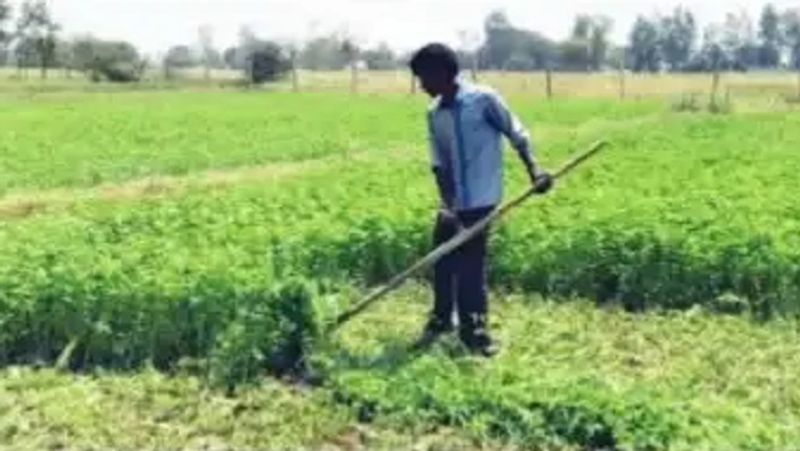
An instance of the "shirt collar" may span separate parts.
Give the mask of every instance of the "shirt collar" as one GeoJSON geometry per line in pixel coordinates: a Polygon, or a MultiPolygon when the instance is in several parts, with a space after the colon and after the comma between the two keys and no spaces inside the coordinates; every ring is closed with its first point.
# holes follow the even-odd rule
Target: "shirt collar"
{"type": "MultiPolygon", "coordinates": [[[[461,79],[457,79],[456,82],[458,89],[454,98],[453,104],[457,105],[463,102],[464,98],[469,90],[470,88],[469,84],[461,79]]],[[[446,108],[453,105],[445,105],[443,101],[441,96],[439,96],[436,101],[436,108],[441,109],[446,108]]]]}

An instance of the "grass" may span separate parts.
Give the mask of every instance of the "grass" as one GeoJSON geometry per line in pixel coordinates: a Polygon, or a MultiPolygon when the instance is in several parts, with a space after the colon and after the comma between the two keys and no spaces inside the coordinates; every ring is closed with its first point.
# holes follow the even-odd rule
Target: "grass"
{"type": "Polygon", "coordinates": [[[233,399],[208,388],[201,378],[181,373],[170,377],[154,372],[65,375],[48,370],[6,369],[0,377],[0,438],[14,450],[61,446],[70,449],[156,449],[212,446],[216,449],[324,447],[387,449],[417,446],[421,449],[452,449],[483,446],[519,448],[572,449],[612,442],[623,449],[789,449],[800,440],[800,380],[800,330],[794,321],[757,325],[745,318],[720,316],[699,310],[684,313],[634,315],[616,310],[599,310],[591,303],[552,304],[533,298],[494,296],[492,325],[504,351],[492,362],[471,359],[449,338],[422,355],[405,351],[421,327],[429,292],[411,285],[341,331],[336,339],[314,357],[327,376],[325,386],[309,391],[265,379],[257,385],[240,387],[233,399]]]}
{"type": "Polygon", "coordinates": [[[0,193],[30,188],[54,188],[66,186],[88,186],[158,175],[179,175],[207,169],[216,169],[304,159],[382,146],[406,142],[414,132],[412,119],[416,102],[399,99],[391,103],[394,109],[368,99],[355,100],[342,96],[247,95],[239,93],[208,93],[189,96],[173,93],[120,93],[103,95],[75,95],[6,104],[0,111],[0,121],[3,125],[0,135],[0,193]],[[313,114],[308,113],[308,104],[318,104],[313,114]]]}
{"type": "MultiPolygon", "coordinates": [[[[152,360],[160,368],[169,368],[183,357],[203,358],[220,350],[248,375],[282,351],[255,344],[261,331],[236,328],[252,313],[263,320],[273,318],[269,312],[247,310],[260,302],[282,306],[284,296],[270,294],[288,278],[310,278],[324,295],[335,294],[341,285],[372,285],[384,281],[419,257],[429,246],[430,213],[435,203],[423,147],[399,151],[404,160],[385,149],[366,150],[364,159],[330,158],[322,169],[272,184],[246,178],[224,187],[197,186],[166,196],[79,202],[60,212],[12,220],[0,225],[0,309],[2,360],[8,363],[53,362],[76,340],[75,367],[98,364],[131,368],[152,360]],[[251,349],[263,362],[237,361],[234,349],[251,349]]],[[[792,184],[796,154],[797,116],[772,113],[724,116],[690,116],[648,112],[653,118],[633,118],[640,104],[615,112],[602,121],[589,120],[603,104],[575,101],[559,105],[532,105],[524,114],[541,114],[543,156],[550,167],[582,143],[607,134],[616,147],[578,172],[551,197],[520,211],[493,236],[492,286],[555,297],[583,297],[636,310],[686,309],[699,304],[722,311],[743,311],[764,319],[798,313],[797,227],[792,200],[784,195],[792,184]],[[640,128],[657,120],[660,127],[640,128]]],[[[511,190],[521,190],[524,178],[516,167],[508,172],[511,190]]],[[[290,324],[311,324],[317,320],[302,315],[290,319],[290,324]]],[[[297,344],[277,338],[266,342],[297,344]]]]}
{"type": "MultiPolygon", "coordinates": [[[[83,187],[163,175],[183,175],[209,169],[228,169],[362,152],[419,146],[424,140],[425,125],[419,114],[425,109],[423,99],[404,96],[354,98],[343,94],[233,93],[130,92],[101,94],[65,93],[8,102],[0,110],[0,196],[14,192],[69,187],[83,187]]],[[[521,98],[515,103],[528,123],[568,127],[601,115],[607,120],[621,120],[660,111],[661,107],[657,102],[631,103],[620,107],[609,101],[571,101],[556,105],[521,98]]]]}
{"type": "Polygon", "coordinates": [[[369,362],[362,368],[349,368],[347,363],[336,369],[334,387],[357,406],[398,422],[423,427],[438,423],[459,425],[479,440],[502,439],[524,447],[536,443],[554,446],[619,446],[625,449],[787,449],[800,440],[800,394],[797,390],[799,331],[795,322],[777,322],[760,327],[743,318],[718,316],[699,310],[681,313],[633,315],[615,310],[598,310],[591,302],[560,305],[516,297],[495,300],[494,328],[506,350],[491,363],[465,358],[459,349],[449,342],[409,363],[395,350],[417,332],[428,293],[410,290],[343,332],[342,342],[349,358],[345,362],[369,362]]]}
{"type": "MultiPolygon", "coordinates": [[[[170,91],[93,93],[59,90],[12,97],[0,110],[0,359],[0,442],[14,449],[65,448],[295,448],[300,447],[461,449],[465,448],[788,449],[800,441],[798,373],[798,217],[793,196],[800,115],[791,111],[764,111],[746,105],[727,115],[671,112],[666,102],[575,99],[544,102],[533,94],[512,94],[509,101],[532,128],[542,160],[550,168],[596,138],[609,138],[612,149],[565,180],[553,195],[519,210],[492,237],[493,328],[504,344],[504,354],[489,362],[469,358],[452,338],[420,355],[406,348],[420,329],[430,293],[413,284],[329,340],[314,340],[309,333],[358,297],[363,289],[387,279],[427,250],[435,195],[427,168],[422,99],[405,95],[351,96],[338,93],[196,92],[170,91]],[[307,392],[266,377],[280,371],[282,358],[302,352],[325,384],[307,392]],[[75,372],[49,370],[59,364],[75,372]]],[[[509,158],[508,193],[523,190],[526,182],[516,162],[509,158]]]]}

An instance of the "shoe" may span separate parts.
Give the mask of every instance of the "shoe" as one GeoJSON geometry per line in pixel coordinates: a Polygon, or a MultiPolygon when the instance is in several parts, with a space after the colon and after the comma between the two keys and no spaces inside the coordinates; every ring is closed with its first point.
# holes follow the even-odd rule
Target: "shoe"
{"type": "Polygon", "coordinates": [[[454,329],[452,322],[439,319],[434,317],[430,319],[426,325],[420,338],[416,343],[414,347],[416,349],[428,347],[434,343],[439,338],[443,335],[452,332],[454,329]]]}
{"type": "Polygon", "coordinates": [[[461,332],[461,341],[471,353],[483,357],[490,358],[495,356],[499,352],[499,348],[486,331],[485,329],[472,329],[461,332]]]}

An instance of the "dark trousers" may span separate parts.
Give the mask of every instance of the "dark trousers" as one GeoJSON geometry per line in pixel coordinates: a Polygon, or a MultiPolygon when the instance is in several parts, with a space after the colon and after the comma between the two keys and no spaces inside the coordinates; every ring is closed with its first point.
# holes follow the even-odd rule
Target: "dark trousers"
{"type": "MultiPolygon", "coordinates": [[[[488,229],[480,234],[440,260],[434,267],[434,287],[435,293],[434,318],[448,324],[452,321],[453,311],[457,307],[461,331],[471,331],[477,328],[485,328],[487,312],[486,262],[488,235],[488,229]]],[[[434,245],[437,247],[453,238],[459,231],[456,224],[438,215],[434,231],[434,245]]],[[[469,228],[490,214],[494,207],[458,212],[460,222],[465,228],[469,228]]]]}

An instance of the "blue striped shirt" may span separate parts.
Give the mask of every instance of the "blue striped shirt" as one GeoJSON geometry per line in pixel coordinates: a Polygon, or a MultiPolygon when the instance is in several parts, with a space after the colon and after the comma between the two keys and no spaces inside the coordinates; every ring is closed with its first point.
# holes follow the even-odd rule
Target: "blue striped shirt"
{"type": "Polygon", "coordinates": [[[502,136],[506,137],[518,152],[532,156],[532,145],[527,131],[516,116],[512,114],[501,96],[490,88],[459,82],[459,89],[452,105],[443,105],[440,98],[435,99],[428,112],[428,119],[432,165],[452,180],[455,191],[455,210],[460,211],[496,206],[503,200],[503,147],[502,136]]]}

